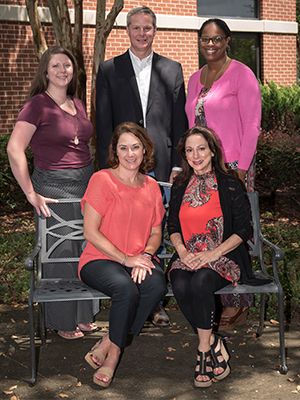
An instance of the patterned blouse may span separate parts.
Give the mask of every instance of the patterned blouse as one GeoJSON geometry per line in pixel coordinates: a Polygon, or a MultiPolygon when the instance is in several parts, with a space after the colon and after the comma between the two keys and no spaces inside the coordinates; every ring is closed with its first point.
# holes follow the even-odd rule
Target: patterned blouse
{"type": "MultiPolygon", "coordinates": [[[[223,234],[223,216],[220,203],[217,181],[214,170],[202,175],[193,174],[188,184],[182,200],[179,217],[183,237],[187,250],[193,253],[199,253],[203,251],[212,250],[219,246],[222,242],[223,234]]],[[[240,269],[238,265],[223,255],[216,261],[207,264],[200,268],[209,268],[214,270],[227,280],[232,282],[235,287],[240,277],[240,269]]],[[[191,270],[178,258],[172,265],[170,272],[174,269],[178,269],[191,270]]]]}
{"type": "Polygon", "coordinates": [[[195,126],[204,126],[206,127],[207,125],[204,108],[204,103],[207,96],[210,90],[210,88],[205,88],[204,86],[201,90],[197,100],[195,111],[195,126]]]}

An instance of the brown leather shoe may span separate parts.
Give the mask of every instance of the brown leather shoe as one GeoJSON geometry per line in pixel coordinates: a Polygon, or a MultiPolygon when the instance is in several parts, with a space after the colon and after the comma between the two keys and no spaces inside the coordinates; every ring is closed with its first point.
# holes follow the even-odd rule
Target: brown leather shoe
{"type": "Polygon", "coordinates": [[[225,315],[222,314],[221,317],[219,325],[219,329],[222,327],[226,327],[230,326],[241,325],[245,323],[247,318],[248,308],[246,307],[236,307],[235,314],[231,316],[225,315]]]}
{"type": "Polygon", "coordinates": [[[158,305],[155,310],[150,316],[150,319],[153,325],[163,327],[168,326],[170,325],[170,321],[169,317],[165,311],[162,305],[158,305]]]}

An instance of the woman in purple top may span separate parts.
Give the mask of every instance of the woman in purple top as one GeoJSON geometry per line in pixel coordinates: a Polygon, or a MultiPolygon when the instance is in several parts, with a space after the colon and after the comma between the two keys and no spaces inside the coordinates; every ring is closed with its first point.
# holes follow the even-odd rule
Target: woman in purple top
{"type": "MultiPolygon", "coordinates": [[[[236,170],[239,178],[246,186],[246,190],[250,192],[254,190],[255,158],[257,140],[260,133],[261,109],[261,95],[258,82],[252,71],[245,65],[235,60],[231,60],[227,55],[227,50],[231,35],[230,29],[224,21],[216,18],[206,20],[199,30],[200,50],[207,62],[203,68],[193,74],[189,80],[186,107],[186,112],[190,128],[196,125],[201,126],[206,126],[214,131],[220,143],[227,168],[236,170]]],[[[222,314],[220,325],[227,325],[246,321],[248,307],[252,305],[253,295],[244,294],[242,295],[222,295],[222,302],[225,307],[222,314]]]]}
{"type": "MultiPolygon", "coordinates": [[[[70,52],[61,47],[55,46],[50,48],[43,54],[29,92],[29,99],[22,108],[8,144],[7,150],[12,171],[28,200],[34,206],[37,225],[39,215],[51,216],[47,203],[54,202],[59,198],[75,198],[82,197],[85,192],[88,182],[94,171],[92,160],[88,145],[88,141],[92,135],[93,127],[87,116],[85,107],[82,101],[73,97],[77,87],[77,68],[74,58],[70,52]],[[34,155],[34,172],[30,179],[25,152],[29,144],[34,155]]],[[[92,331],[97,327],[92,323],[93,317],[99,310],[98,302],[78,302],[63,302],[47,303],[45,309],[45,323],[48,328],[57,330],[59,335],[67,339],[76,339],[84,336],[82,331],[92,331]]],[[[50,265],[46,271],[47,277],[77,277],[77,269],[75,265],[58,266],[50,265]]],[[[78,254],[74,254],[74,258],[80,255],[78,250],[78,254]]]]}

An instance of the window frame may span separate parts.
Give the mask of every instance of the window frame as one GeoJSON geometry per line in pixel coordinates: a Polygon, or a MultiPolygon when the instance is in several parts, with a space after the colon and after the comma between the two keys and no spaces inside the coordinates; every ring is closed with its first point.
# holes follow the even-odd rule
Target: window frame
{"type": "MultiPolygon", "coordinates": [[[[206,2],[205,7],[209,8],[211,1],[212,0],[197,0],[197,15],[198,17],[217,18],[223,18],[244,19],[260,19],[261,1],[262,0],[253,0],[254,2],[254,9],[253,16],[245,16],[230,15],[225,15],[219,16],[221,15],[217,12],[209,13],[203,13],[200,9],[204,2],[206,2]]],[[[223,3],[223,1],[219,0],[220,3],[223,3]]],[[[235,8],[231,6],[234,11],[235,8]]],[[[241,0],[237,0],[238,3],[241,0]]],[[[248,0],[244,0],[246,4],[246,2],[248,0]]],[[[216,4],[216,8],[218,7],[216,4]]]]}

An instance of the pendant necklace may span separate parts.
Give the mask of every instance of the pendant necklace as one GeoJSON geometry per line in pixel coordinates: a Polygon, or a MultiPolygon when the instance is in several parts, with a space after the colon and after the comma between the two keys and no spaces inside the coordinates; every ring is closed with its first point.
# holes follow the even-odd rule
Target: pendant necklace
{"type": "MultiPolygon", "coordinates": [[[[219,78],[222,72],[225,67],[226,64],[229,59],[227,55],[226,54],[226,58],[224,63],[221,69],[220,70],[217,74],[213,81],[211,87],[215,81],[219,78]]],[[[207,66],[206,73],[204,82],[203,87],[207,86],[206,85],[207,78],[208,74],[208,64],[207,66]]]]}
{"type": "Polygon", "coordinates": [[[66,111],[61,108],[61,107],[56,101],[47,89],[46,92],[53,101],[57,104],[64,114],[73,127],[75,134],[74,141],[75,145],[77,145],[79,144],[78,133],[78,123],[77,112],[75,106],[69,97],[68,95],[66,99],[70,100],[72,107],[75,113],[74,116],[76,123],[76,125],[74,125],[72,121],[69,117],[66,111]]]}

